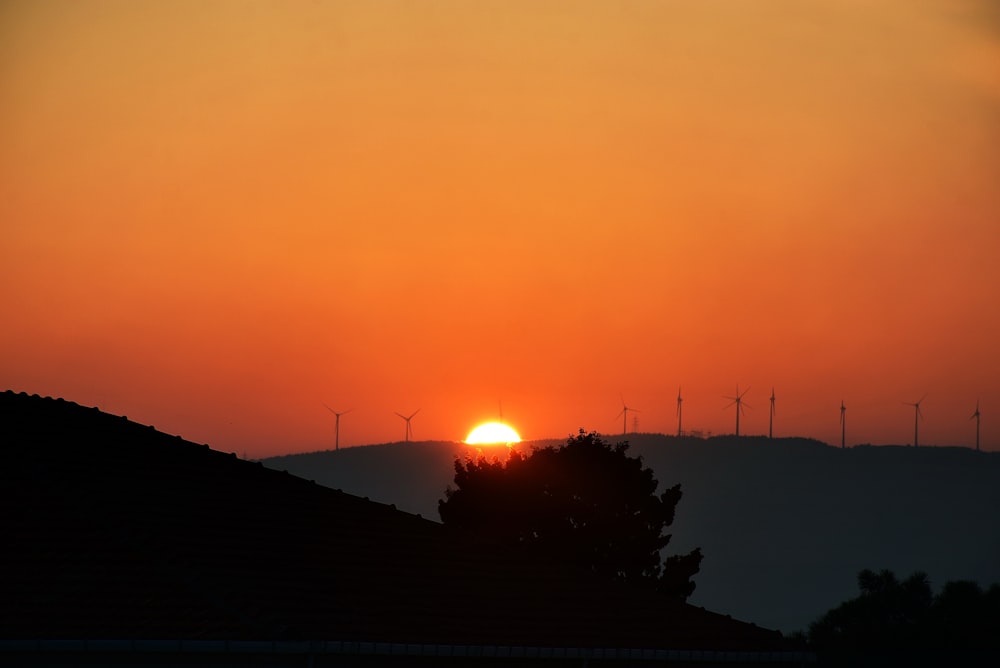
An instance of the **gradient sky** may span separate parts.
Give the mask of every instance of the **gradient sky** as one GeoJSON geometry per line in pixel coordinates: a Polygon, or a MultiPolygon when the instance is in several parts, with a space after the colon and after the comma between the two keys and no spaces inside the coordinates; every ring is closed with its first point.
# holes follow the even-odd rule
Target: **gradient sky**
{"type": "Polygon", "coordinates": [[[677,387],[683,385],[685,428],[722,433],[734,430],[725,395],[749,386],[743,432],[766,434],[770,388],[778,394],[775,435],[805,435],[839,444],[839,405],[847,403],[848,443],[911,443],[914,402],[924,395],[921,443],[973,445],[975,401],[982,402],[984,447],[1000,450],[1000,7],[989,0],[788,0],[343,2],[0,0],[0,388],[63,397],[250,457],[333,447],[333,418],[322,405],[354,411],[340,420],[342,446],[402,440],[405,425],[393,412],[414,412],[413,438],[461,440],[476,423],[502,412],[525,438],[563,437],[579,429],[620,432],[621,397],[639,412],[639,431],[674,431],[677,387]]]}

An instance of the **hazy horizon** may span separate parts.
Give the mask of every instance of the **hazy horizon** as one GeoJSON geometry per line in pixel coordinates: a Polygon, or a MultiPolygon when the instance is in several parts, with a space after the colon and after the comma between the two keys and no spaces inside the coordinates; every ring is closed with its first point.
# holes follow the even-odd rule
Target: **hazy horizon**
{"type": "MultiPolygon", "coordinates": [[[[164,433],[197,443],[204,443],[216,450],[229,452],[257,460],[337,450],[332,426],[328,443],[304,446],[301,450],[287,443],[275,444],[273,453],[266,448],[253,455],[235,443],[231,447],[206,441],[193,434],[180,434],[144,421],[136,416],[110,411],[100,406],[91,406],[68,397],[41,396],[52,399],[62,399],[111,414],[124,417],[133,422],[153,427],[164,433]]],[[[640,427],[637,432],[633,430],[634,423],[629,419],[629,431],[623,435],[620,428],[600,429],[581,425],[560,435],[521,436],[521,442],[508,445],[513,448],[551,442],[558,444],[575,435],[581,430],[596,432],[607,440],[615,442],[637,437],[658,436],[673,438],[677,436],[676,428],[672,431],[645,430],[640,427]]],[[[471,449],[485,449],[504,448],[508,444],[465,444],[465,437],[424,438],[412,437],[407,441],[405,431],[399,438],[369,442],[346,442],[342,431],[339,449],[345,449],[411,443],[415,445],[424,444],[447,443],[464,446],[471,449]]],[[[735,429],[714,432],[710,430],[689,429],[685,428],[680,437],[687,439],[735,438],[735,429]]],[[[861,447],[913,447],[911,430],[909,441],[889,442],[878,443],[870,441],[845,439],[846,448],[861,447]]],[[[773,440],[803,440],[816,442],[834,448],[841,448],[840,442],[827,441],[809,434],[784,434],[774,433],[773,440]]],[[[956,448],[975,449],[974,443],[961,443],[929,442],[924,439],[921,423],[920,448],[956,448]]],[[[766,423],[763,432],[747,430],[746,415],[741,420],[740,437],[757,442],[761,439],[769,440],[766,423]]],[[[1000,450],[988,447],[985,440],[980,448],[984,452],[996,452],[1000,450]]],[[[10,393],[38,394],[9,388],[10,393]]],[[[621,415],[616,422],[621,426],[621,415]]]]}

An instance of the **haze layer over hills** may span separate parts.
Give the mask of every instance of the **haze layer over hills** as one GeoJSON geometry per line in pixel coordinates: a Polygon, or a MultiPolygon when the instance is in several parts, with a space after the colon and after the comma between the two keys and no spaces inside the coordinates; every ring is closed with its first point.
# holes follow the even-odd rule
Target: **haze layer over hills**
{"type": "MultiPolygon", "coordinates": [[[[701,546],[705,556],[691,603],[786,632],[805,629],[821,613],[856,594],[856,575],[862,568],[889,569],[904,575],[918,570],[927,571],[935,588],[949,580],[970,579],[985,585],[1000,580],[1000,454],[953,448],[885,446],[839,449],[812,440],[720,437],[704,439],[629,434],[630,454],[639,456],[654,470],[661,487],[681,483],[684,495],[678,506],[668,553],[682,553],[701,546]]],[[[264,464],[437,520],[437,503],[452,480],[454,459],[478,454],[463,443],[418,442],[389,444],[270,458],[264,464]]]]}

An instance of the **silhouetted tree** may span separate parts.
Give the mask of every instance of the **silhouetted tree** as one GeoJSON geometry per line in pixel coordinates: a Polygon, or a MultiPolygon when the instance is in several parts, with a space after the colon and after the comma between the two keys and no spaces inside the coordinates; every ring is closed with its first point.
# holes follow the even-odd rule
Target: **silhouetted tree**
{"type": "Polygon", "coordinates": [[[449,487],[438,507],[444,525],[487,539],[522,547],[579,565],[607,579],[638,583],[685,600],[696,587],[691,579],[698,571],[702,557],[700,549],[663,560],[661,553],[672,537],[663,530],[672,523],[676,506],[682,495],[679,484],[657,495],[658,482],[639,459],[627,456],[628,442],[611,446],[594,433],[581,432],[560,448],[546,447],[526,455],[512,450],[506,462],[497,459],[455,460],[455,488],[449,487]]]}
{"type": "Polygon", "coordinates": [[[835,648],[848,651],[863,650],[867,651],[910,647],[915,640],[918,624],[929,612],[932,600],[930,584],[925,573],[916,573],[902,583],[887,569],[878,573],[865,569],[858,574],[859,596],[844,603],[827,613],[810,627],[810,641],[818,648],[835,648]]]}
{"type": "Polygon", "coordinates": [[[956,652],[987,652],[995,658],[1000,647],[1000,586],[994,585],[985,592],[975,582],[957,581],[946,583],[937,597],[933,595],[927,576],[919,572],[900,582],[889,570],[877,572],[863,569],[858,576],[860,595],[829,611],[809,627],[809,642],[812,648],[833,657],[852,657],[846,662],[855,663],[858,656],[878,655],[883,661],[904,655],[906,663],[936,663],[942,660],[952,663],[958,659],[956,652]]]}

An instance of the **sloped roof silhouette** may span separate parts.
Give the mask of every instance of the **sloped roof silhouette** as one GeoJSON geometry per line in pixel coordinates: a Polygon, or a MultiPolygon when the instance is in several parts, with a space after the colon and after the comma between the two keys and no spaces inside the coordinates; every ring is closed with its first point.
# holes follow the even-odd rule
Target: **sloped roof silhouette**
{"type": "Polygon", "coordinates": [[[159,432],[155,429],[69,402],[8,392],[0,394],[0,507],[5,508],[5,545],[0,555],[0,640],[113,638],[117,639],[312,640],[552,647],[619,647],[746,651],[782,650],[786,645],[779,634],[644,592],[597,582],[557,564],[531,563],[503,552],[463,541],[439,524],[159,432]]]}

